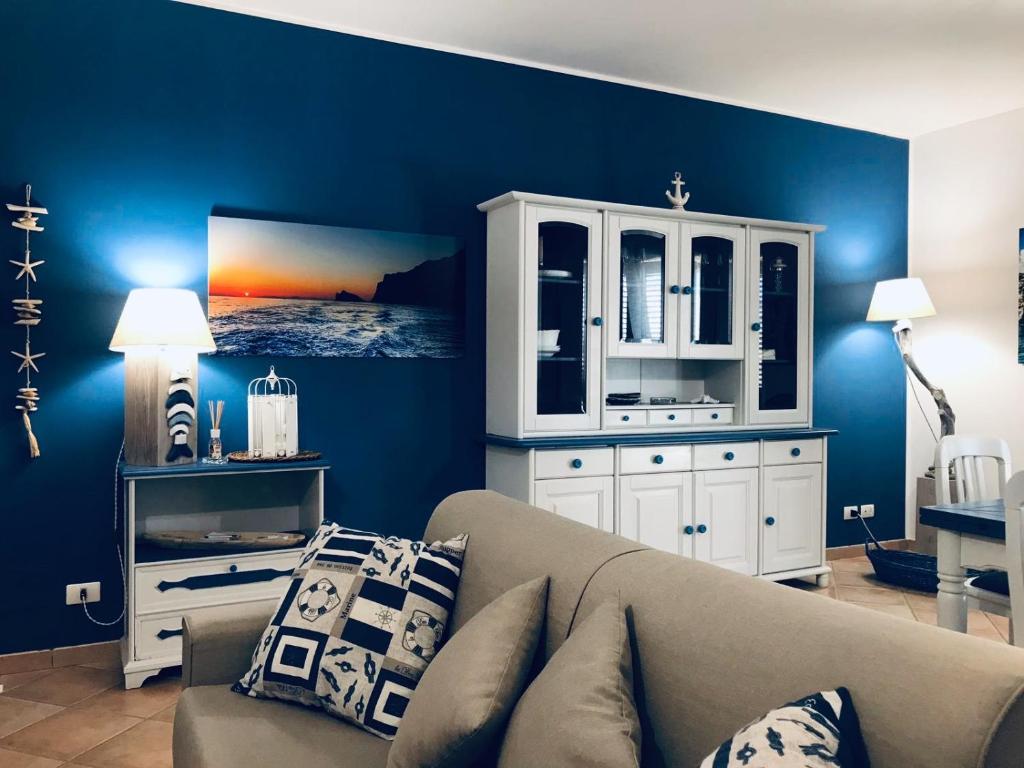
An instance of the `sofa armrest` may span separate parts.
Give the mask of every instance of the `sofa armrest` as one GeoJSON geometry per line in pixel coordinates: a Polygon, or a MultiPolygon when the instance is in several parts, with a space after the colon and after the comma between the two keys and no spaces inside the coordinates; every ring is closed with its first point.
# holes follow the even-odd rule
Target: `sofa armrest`
{"type": "Polygon", "coordinates": [[[183,618],[182,679],[184,687],[230,683],[236,681],[248,670],[253,652],[270,620],[274,607],[264,602],[247,605],[223,607],[213,615],[207,610],[200,614],[186,614],[183,618]]]}

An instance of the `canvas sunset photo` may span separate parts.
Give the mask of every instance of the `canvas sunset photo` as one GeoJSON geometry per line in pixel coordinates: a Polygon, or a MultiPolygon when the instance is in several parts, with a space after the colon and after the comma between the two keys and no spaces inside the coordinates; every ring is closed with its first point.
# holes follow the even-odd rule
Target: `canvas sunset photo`
{"type": "Polygon", "coordinates": [[[450,358],[462,356],[464,341],[464,248],[461,240],[449,237],[223,217],[209,217],[209,321],[219,354],[239,356],[346,357],[421,357],[450,358]]]}

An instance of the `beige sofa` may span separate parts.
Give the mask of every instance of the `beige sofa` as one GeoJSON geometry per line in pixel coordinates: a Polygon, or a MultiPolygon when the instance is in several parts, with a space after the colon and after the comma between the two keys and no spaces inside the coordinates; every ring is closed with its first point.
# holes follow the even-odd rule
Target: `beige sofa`
{"type": "MultiPolygon", "coordinates": [[[[741,726],[771,708],[809,692],[845,685],[852,691],[874,768],[1022,767],[1024,759],[1024,654],[1018,649],[922,625],[640,547],[636,543],[575,524],[491,492],[470,491],[447,498],[432,515],[424,538],[435,541],[467,530],[470,542],[452,623],[455,631],[484,605],[513,586],[540,575],[551,575],[544,653],[549,657],[578,623],[603,600],[617,597],[632,607],[638,708],[643,722],[643,766],[693,766],[741,726]]],[[[268,766],[377,768],[385,765],[390,743],[313,710],[278,702],[255,700],[230,692],[229,685],[243,673],[270,612],[237,610],[216,620],[185,618],[183,675],[186,688],[179,701],[174,724],[174,768],[222,768],[268,766]]]]}

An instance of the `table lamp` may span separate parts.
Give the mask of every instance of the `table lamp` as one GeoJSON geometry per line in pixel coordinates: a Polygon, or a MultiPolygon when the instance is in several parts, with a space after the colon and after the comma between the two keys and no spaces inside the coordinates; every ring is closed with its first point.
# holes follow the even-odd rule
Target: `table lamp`
{"type": "Polygon", "coordinates": [[[955,416],[943,390],[931,384],[918,367],[912,356],[912,318],[922,318],[936,315],[936,310],[920,278],[902,278],[877,282],[874,291],[866,320],[871,321],[896,321],[892,329],[896,342],[906,366],[929,391],[938,407],[942,436],[952,435],[955,430],[955,416]]]}
{"type": "Polygon", "coordinates": [[[196,460],[198,424],[196,405],[198,390],[198,353],[214,352],[216,348],[196,292],[180,289],[144,288],[132,290],[129,294],[109,346],[110,350],[125,353],[125,461],[131,465],[162,466],[192,463],[196,460]]]}

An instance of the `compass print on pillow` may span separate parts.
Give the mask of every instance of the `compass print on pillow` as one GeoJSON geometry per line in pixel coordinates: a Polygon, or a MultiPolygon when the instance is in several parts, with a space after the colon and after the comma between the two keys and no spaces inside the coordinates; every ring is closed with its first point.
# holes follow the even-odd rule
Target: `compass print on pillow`
{"type": "Polygon", "coordinates": [[[330,580],[323,578],[316,582],[301,593],[297,599],[296,603],[302,617],[308,621],[313,622],[338,607],[341,603],[336,587],[330,580]]]}

